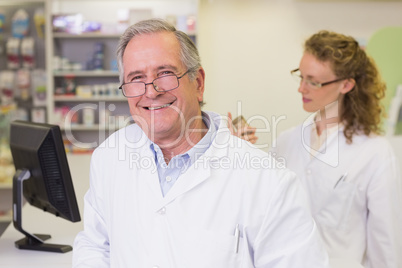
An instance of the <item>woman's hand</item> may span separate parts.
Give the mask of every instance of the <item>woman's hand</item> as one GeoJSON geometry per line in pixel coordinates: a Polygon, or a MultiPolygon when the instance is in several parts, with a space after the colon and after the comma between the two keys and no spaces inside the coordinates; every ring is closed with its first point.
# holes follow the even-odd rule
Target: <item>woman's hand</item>
{"type": "Polygon", "coordinates": [[[238,120],[234,125],[232,118],[232,116],[230,112],[228,112],[228,127],[232,135],[236,136],[247,141],[248,141],[253,144],[258,140],[258,138],[255,134],[256,132],[256,128],[249,125],[247,123],[244,119],[242,120],[238,120]]]}

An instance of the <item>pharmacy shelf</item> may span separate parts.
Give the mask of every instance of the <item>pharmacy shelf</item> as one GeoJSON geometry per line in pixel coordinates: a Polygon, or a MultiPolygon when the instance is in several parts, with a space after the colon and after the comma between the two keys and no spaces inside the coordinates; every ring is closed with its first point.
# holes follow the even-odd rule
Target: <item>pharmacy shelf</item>
{"type": "Polygon", "coordinates": [[[118,71],[106,70],[95,70],[93,71],[55,71],[54,73],[54,77],[101,77],[118,77],[119,75],[118,71]]]}
{"type": "Polygon", "coordinates": [[[57,102],[96,102],[100,101],[119,102],[127,102],[127,99],[123,97],[118,96],[114,97],[109,96],[99,97],[86,97],[68,96],[54,96],[54,101],[57,102]]]}

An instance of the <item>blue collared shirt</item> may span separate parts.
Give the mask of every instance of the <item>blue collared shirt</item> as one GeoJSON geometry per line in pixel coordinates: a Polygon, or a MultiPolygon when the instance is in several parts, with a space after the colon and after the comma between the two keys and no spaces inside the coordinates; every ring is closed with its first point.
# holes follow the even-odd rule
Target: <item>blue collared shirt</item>
{"type": "Polygon", "coordinates": [[[216,133],[216,128],[214,124],[210,121],[210,117],[206,113],[202,112],[202,117],[203,121],[207,127],[208,131],[204,137],[194,146],[190,150],[185,153],[178,155],[174,156],[167,165],[162,152],[159,146],[155,143],[151,143],[150,148],[154,154],[162,193],[164,197],[172,187],[176,181],[177,181],[181,174],[185,173],[188,168],[211,146],[213,139],[216,133]]]}

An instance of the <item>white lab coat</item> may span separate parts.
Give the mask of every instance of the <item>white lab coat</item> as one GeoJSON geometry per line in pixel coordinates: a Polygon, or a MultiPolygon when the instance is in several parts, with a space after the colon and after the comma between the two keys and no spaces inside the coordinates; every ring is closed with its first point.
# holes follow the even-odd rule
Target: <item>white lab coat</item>
{"type": "Polygon", "coordinates": [[[90,188],[85,197],[84,224],[84,231],[78,234],[74,244],[73,267],[93,267],[144,268],[148,267],[173,268],[205,268],[268,267],[272,268],[293,267],[327,267],[328,263],[327,255],[319,240],[315,225],[308,210],[304,191],[293,173],[287,170],[267,168],[271,159],[266,153],[254,148],[251,144],[232,136],[219,115],[208,113],[214,123],[219,129],[212,145],[178,180],[165,197],[162,196],[153,154],[149,148],[150,141],[138,126],[132,125],[114,134],[94,152],[91,162],[90,177],[90,188]],[[238,246],[235,231],[237,224],[240,232],[238,246]]]}
{"type": "Polygon", "coordinates": [[[280,135],[272,151],[283,162],[297,174],[308,193],[312,214],[317,224],[330,258],[360,263],[369,268],[402,268],[402,192],[401,179],[395,156],[390,145],[386,139],[378,136],[354,135],[352,144],[347,144],[342,127],[330,135],[316,157],[311,157],[309,152],[310,138],[313,121],[308,119],[304,124],[289,130],[280,135]],[[346,179],[339,179],[346,174],[346,179]]]}

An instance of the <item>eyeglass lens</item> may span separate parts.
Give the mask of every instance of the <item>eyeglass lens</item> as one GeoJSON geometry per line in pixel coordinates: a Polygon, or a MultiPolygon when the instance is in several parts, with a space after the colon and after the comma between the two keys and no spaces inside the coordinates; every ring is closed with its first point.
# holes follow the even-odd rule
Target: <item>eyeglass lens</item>
{"type": "MultiPolygon", "coordinates": [[[[175,75],[170,75],[166,76],[160,77],[153,81],[153,85],[155,90],[159,92],[168,91],[172,90],[178,87],[179,86],[178,79],[175,75]]],[[[134,97],[143,95],[146,91],[146,86],[144,82],[132,82],[134,83],[129,83],[125,84],[122,86],[123,92],[127,97],[134,97]]]]}
{"type": "Polygon", "coordinates": [[[302,82],[303,78],[302,79],[301,75],[299,71],[295,71],[291,73],[292,76],[296,82],[300,84],[302,82]]]}

